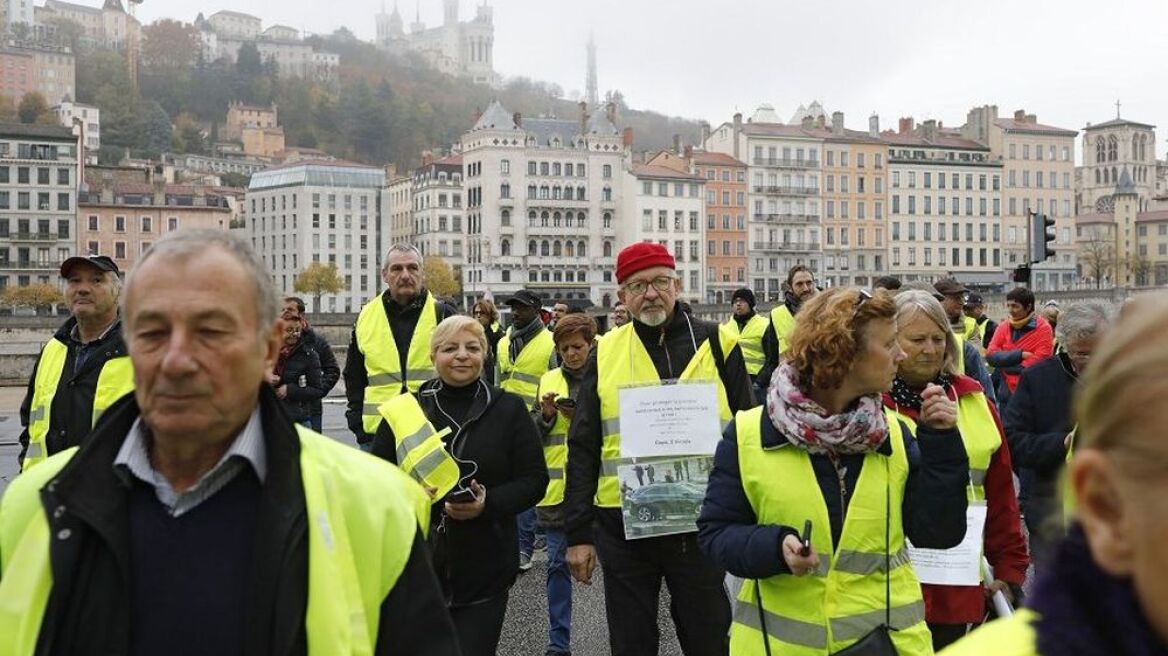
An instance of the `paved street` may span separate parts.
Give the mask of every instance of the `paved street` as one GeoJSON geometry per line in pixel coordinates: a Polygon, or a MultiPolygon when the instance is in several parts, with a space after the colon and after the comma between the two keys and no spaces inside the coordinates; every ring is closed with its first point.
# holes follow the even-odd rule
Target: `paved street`
{"type": "MultiPolygon", "coordinates": [[[[547,610],[545,589],[546,573],[546,555],[539,552],[532,570],[521,576],[512,590],[499,656],[541,656],[545,653],[547,633],[547,610]]],[[[592,586],[574,585],[573,653],[584,656],[608,654],[607,630],[605,624],[602,585],[598,578],[592,586]]],[[[0,492],[17,473],[16,462],[20,426],[18,410],[25,388],[0,388],[0,492]]],[[[343,414],[343,397],[334,396],[325,401],[324,433],[354,445],[352,436],[346,426],[343,414]]],[[[669,614],[668,594],[663,588],[660,610],[662,641],[661,656],[680,655],[669,614]]]]}

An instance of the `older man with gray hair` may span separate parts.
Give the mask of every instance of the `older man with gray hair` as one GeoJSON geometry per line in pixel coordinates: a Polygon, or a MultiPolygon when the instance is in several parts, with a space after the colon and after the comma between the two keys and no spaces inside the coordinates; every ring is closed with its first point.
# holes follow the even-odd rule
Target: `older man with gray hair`
{"type": "Polygon", "coordinates": [[[1040,566],[1049,549],[1063,534],[1063,525],[1058,498],[1058,483],[1071,446],[1070,435],[1074,427],[1071,416],[1073,394],[1079,378],[1090,363],[1091,356],[1101,337],[1114,321],[1116,310],[1112,304],[1093,300],[1074,303],[1061,315],[1056,334],[1063,351],[1024,370],[1004,412],[1003,421],[1015,468],[1021,481],[1020,506],[1029,529],[1033,562],[1040,566]]]}
{"type": "Polygon", "coordinates": [[[33,654],[284,654],[331,653],[457,655],[453,628],[430,563],[419,521],[430,505],[424,491],[399,469],[291,422],[264,377],[280,350],[282,330],[270,274],[246,242],[222,231],[172,232],[147,252],[129,278],[122,303],[135,392],[111,407],[84,445],[58,453],[14,480],[0,502],[0,629],[6,653],[33,654]]]}

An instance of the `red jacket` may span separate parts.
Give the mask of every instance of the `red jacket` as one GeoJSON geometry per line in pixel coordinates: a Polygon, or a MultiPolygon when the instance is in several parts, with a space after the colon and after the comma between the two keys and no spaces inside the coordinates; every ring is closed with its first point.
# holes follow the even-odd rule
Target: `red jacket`
{"type": "Polygon", "coordinates": [[[1053,330],[1045,318],[1036,315],[1032,320],[1016,337],[1008,319],[999,324],[986,351],[987,361],[990,365],[1002,370],[1010,392],[1014,392],[1021,374],[1019,370],[1010,371],[1015,367],[1027,368],[1053,354],[1053,330]],[[1022,352],[1030,352],[1030,357],[1022,358],[1022,352]]]}
{"type": "MultiPolygon", "coordinates": [[[[984,485],[987,502],[987,515],[984,543],[985,556],[993,568],[995,578],[1010,583],[1020,585],[1024,582],[1030,558],[1021,528],[1020,513],[1014,488],[1012,465],[1008,444],[995,406],[987,401],[996,424],[1001,445],[991,458],[984,485]]],[[[986,602],[982,586],[942,586],[922,584],[928,622],[936,624],[980,623],[985,616],[986,602]]],[[[953,389],[958,397],[983,391],[979,383],[967,376],[954,376],[953,389]]],[[[884,394],[884,405],[914,420],[918,419],[917,411],[909,408],[897,407],[889,394],[884,394]]]]}

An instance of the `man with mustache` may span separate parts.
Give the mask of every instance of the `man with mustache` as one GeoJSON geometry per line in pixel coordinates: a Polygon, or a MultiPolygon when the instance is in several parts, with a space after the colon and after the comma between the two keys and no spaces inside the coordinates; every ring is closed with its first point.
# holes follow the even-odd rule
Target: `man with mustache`
{"type": "Polygon", "coordinates": [[[172,231],[144,255],[128,279],[122,305],[136,389],[108,410],[99,426],[80,448],[64,450],[15,479],[0,502],[0,652],[18,654],[421,654],[451,656],[458,653],[453,627],[431,566],[419,521],[430,502],[421,487],[400,470],[290,421],[264,377],[280,350],[282,323],[270,273],[247,243],[225,231],[172,231]]]}
{"type": "Polygon", "coordinates": [[[79,443],[90,431],[104,410],[133,389],[133,377],[122,334],[122,327],[118,312],[118,301],[122,284],[116,263],[107,256],[70,257],[61,264],[60,274],[66,281],[65,296],[72,315],[44,347],[30,377],[26,395],[20,409],[21,424],[25,427],[20,436],[22,468],[27,470],[51,455],[79,443]]]}
{"type": "Polygon", "coordinates": [[[774,371],[778,366],[781,355],[788,347],[788,338],[795,325],[795,317],[802,305],[815,296],[818,292],[813,271],[805,265],[797,264],[790,269],[786,281],[788,290],[784,294],[784,302],[774,307],[770,314],[770,324],[763,336],[762,346],[767,362],[757,376],[757,388],[760,398],[764,397],[774,371]]]}
{"type": "Polygon", "coordinates": [[[743,358],[735,336],[715,323],[697,320],[680,310],[681,281],[676,274],[674,259],[665,247],[652,243],[637,243],[624,248],[617,256],[618,295],[633,321],[610,332],[594,350],[584,370],[568,439],[568,461],[564,509],[569,565],[575,580],[588,584],[598,557],[603,562],[606,611],[612,656],[655,654],[658,650],[657,600],[662,578],[669,587],[681,647],[686,656],[727,654],[731,611],[723,585],[724,573],[700,553],[695,533],[626,540],[623,527],[620,488],[615,471],[620,452],[619,389],[629,385],[651,385],[671,381],[713,381],[718,388],[720,420],[727,422],[732,413],[755,405],[743,358]]]}

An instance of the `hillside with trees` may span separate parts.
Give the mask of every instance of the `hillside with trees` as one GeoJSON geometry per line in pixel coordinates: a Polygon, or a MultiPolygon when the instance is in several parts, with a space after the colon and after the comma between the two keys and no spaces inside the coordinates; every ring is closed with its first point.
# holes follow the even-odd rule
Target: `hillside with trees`
{"type": "MultiPolygon", "coordinates": [[[[400,167],[415,166],[422,150],[448,148],[473,124],[476,114],[497,98],[510,109],[528,116],[549,115],[575,119],[581,110],[556,85],[513,77],[499,90],[436,72],[410,54],[393,55],[357,39],[344,28],[324,37],[311,37],[310,42],[320,49],[338,53],[341,58],[340,79],[329,83],[278,77],[274,63],[263,61],[254,45],[244,45],[235,63],[202,61],[196,27],[173,20],[161,20],[145,27],[138,90],[129,80],[123,56],[113,51],[84,51],[77,57],[77,93],[79,102],[97,105],[102,111],[103,161],[117,161],[128,148],[134,156],[157,157],[162,151],[204,153],[217,138],[217,124],[223,122],[229,101],[277,105],[288,145],[322,149],[338,157],[371,164],[395,163],[400,167]]],[[[621,92],[612,90],[607,97],[618,105],[618,125],[634,128],[636,150],[668,148],[676,132],[689,144],[697,141],[700,129],[695,121],[630,109],[621,92]]]]}

